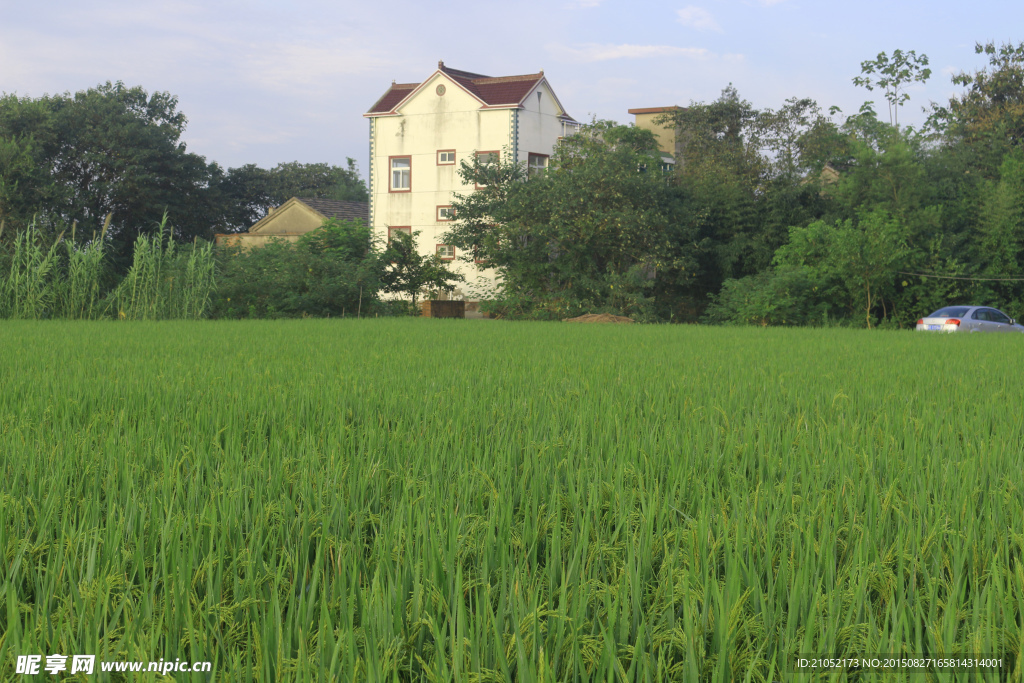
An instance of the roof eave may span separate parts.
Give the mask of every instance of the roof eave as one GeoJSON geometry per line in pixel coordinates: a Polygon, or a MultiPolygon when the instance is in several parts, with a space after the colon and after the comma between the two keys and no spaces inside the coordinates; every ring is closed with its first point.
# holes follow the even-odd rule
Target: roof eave
{"type": "Polygon", "coordinates": [[[559,115],[560,119],[572,121],[578,123],[567,114],[565,109],[545,76],[541,75],[536,82],[523,97],[519,102],[523,104],[532,92],[542,85],[546,86],[548,91],[555,102],[558,108],[563,113],[559,115]]]}
{"type": "Polygon", "coordinates": [[[423,81],[416,87],[411,90],[404,98],[394,105],[391,113],[397,114],[398,110],[414,95],[418,93],[430,81],[439,74],[444,76],[467,94],[472,97],[483,105],[487,104],[476,95],[465,87],[454,77],[446,73],[440,69],[436,69],[429,77],[423,81]]]}

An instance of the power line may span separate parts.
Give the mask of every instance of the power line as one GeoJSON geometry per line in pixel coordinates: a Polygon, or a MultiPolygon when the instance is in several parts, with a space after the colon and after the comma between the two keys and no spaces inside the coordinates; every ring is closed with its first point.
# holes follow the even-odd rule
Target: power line
{"type": "Polygon", "coordinates": [[[895,271],[901,274],[924,277],[929,277],[943,279],[977,281],[998,281],[1002,282],[1009,281],[1024,281],[1024,278],[980,278],[960,276],[949,276],[930,274],[915,273],[902,271],[895,271]]]}

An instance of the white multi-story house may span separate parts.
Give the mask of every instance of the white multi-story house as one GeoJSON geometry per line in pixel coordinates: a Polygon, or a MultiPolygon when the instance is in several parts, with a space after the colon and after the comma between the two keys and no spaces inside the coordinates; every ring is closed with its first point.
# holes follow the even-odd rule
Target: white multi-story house
{"type": "Polygon", "coordinates": [[[501,154],[510,153],[516,161],[528,164],[531,172],[544,168],[559,138],[575,133],[581,125],[565,112],[542,72],[518,76],[492,77],[448,68],[440,61],[436,70],[421,83],[393,84],[365,115],[370,121],[370,165],[369,169],[370,223],[383,241],[396,231],[419,232],[418,247],[422,253],[437,253],[441,258],[453,261],[452,268],[466,276],[465,297],[470,302],[494,282],[494,273],[460,263],[454,246],[444,244],[442,236],[453,217],[451,207],[453,193],[471,193],[475,186],[464,184],[458,173],[459,163],[480,154],[483,160],[500,158],[501,154]]]}

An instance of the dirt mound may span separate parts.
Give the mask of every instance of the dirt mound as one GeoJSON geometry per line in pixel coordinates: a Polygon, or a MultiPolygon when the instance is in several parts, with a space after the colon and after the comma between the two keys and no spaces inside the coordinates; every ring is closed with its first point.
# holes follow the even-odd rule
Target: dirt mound
{"type": "Polygon", "coordinates": [[[562,320],[565,322],[590,323],[631,323],[635,322],[631,318],[604,313],[600,314],[586,314],[578,317],[562,320]]]}

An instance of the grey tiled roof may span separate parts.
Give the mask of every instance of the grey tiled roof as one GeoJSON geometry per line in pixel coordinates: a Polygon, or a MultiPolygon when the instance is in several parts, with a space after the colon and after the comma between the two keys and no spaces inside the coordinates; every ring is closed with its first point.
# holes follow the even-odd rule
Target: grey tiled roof
{"type": "Polygon", "coordinates": [[[357,219],[369,223],[369,202],[348,201],[314,198],[295,198],[327,217],[343,220],[357,219]]]}

